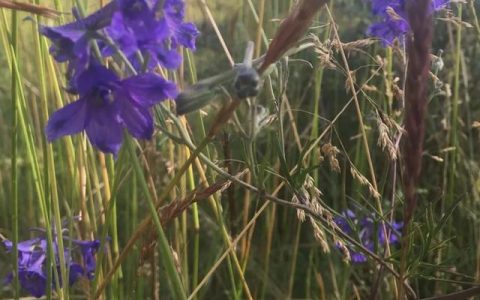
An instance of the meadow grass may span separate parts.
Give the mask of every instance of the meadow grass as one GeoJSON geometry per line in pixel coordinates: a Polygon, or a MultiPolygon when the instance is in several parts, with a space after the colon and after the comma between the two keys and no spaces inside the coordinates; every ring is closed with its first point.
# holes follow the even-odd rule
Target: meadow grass
{"type": "MultiPolygon", "coordinates": [[[[434,297],[461,291],[473,291],[461,295],[473,297],[480,280],[480,238],[478,228],[480,169],[478,162],[480,107],[477,100],[480,89],[480,25],[477,17],[479,4],[472,0],[455,4],[435,15],[432,52],[434,65],[430,71],[422,171],[416,190],[418,204],[402,244],[381,247],[377,239],[372,252],[357,241],[359,232],[349,235],[342,232],[333,220],[349,209],[374,220],[376,232],[390,233],[389,223],[404,220],[406,203],[402,175],[407,157],[402,155],[406,63],[406,50],[400,45],[384,48],[379,41],[366,38],[365,31],[372,19],[366,1],[331,0],[315,17],[307,34],[299,42],[303,50],[279,60],[264,81],[260,96],[244,100],[227,120],[219,114],[230,95],[221,92],[209,106],[185,116],[176,116],[172,100],[155,106],[155,134],[151,141],[137,141],[127,136],[117,159],[96,150],[83,133],[48,143],[43,129],[51,113],[76,98],[66,92],[65,65],[59,64],[48,54],[49,41],[38,33],[38,24],[57,25],[73,19],[68,12],[52,19],[16,10],[0,9],[0,57],[3,69],[0,84],[0,178],[0,237],[17,242],[39,235],[31,228],[44,228],[50,245],[56,238],[60,254],[70,242],[61,238],[65,222],[80,216],[80,221],[68,222],[68,232],[77,239],[101,239],[94,281],[82,280],[71,287],[54,284],[46,298],[83,299],[397,299],[405,293],[412,298],[434,297]],[[365,263],[347,262],[347,247],[354,247],[369,258],[365,263]],[[434,68],[441,58],[444,68],[434,68]]],[[[184,62],[178,71],[158,70],[183,90],[200,79],[226,71],[241,60],[247,41],[255,41],[255,58],[265,52],[281,20],[296,1],[279,0],[211,1],[187,1],[187,18],[194,21],[202,33],[197,42],[197,51],[181,50],[184,62]]],[[[75,5],[90,13],[108,1],[30,1],[65,13],[75,5]]],[[[10,254],[0,250],[0,279],[15,269],[18,253],[15,249],[10,254]]],[[[26,297],[17,280],[0,288],[0,299],[26,297]]],[[[68,274],[63,255],[59,255],[61,269],[48,272],[49,282],[68,282],[68,274]]],[[[56,255],[50,246],[49,259],[56,255]]]]}

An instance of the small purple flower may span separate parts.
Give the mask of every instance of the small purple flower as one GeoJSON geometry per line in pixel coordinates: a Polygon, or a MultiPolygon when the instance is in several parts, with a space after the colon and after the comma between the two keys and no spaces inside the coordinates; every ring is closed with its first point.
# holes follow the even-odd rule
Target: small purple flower
{"type": "Polygon", "coordinates": [[[52,43],[49,50],[51,55],[59,62],[63,62],[70,61],[71,65],[70,68],[74,68],[78,67],[78,62],[86,63],[86,60],[89,56],[89,41],[98,38],[98,30],[99,30],[109,25],[113,14],[116,9],[116,3],[113,1],[88,17],[60,26],[51,27],[45,26],[40,26],[40,33],[50,39],[52,43]]]}
{"type": "Polygon", "coordinates": [[[165,19],[168,27],[170,31],[174,45],[179,44],[187,48],[194,49],[196,48],[195,44],[195,40],[199,33],[196,27],[193,23],[187,23],[183,22],[185,13],[185,4],[183,0],[165,0],[164,7],[165,19]]]}
{"type": "MultiPolygon", "coordinates": [[[[382,227],[377,225],[373,219],[369,217],[359,218],[350,210],[346,210],[342,215],[335,218],[334,221],[341,230],[359,241],[366,248],[371,251],[375,251],[375,243],[378,242],[378,245],[382,247],[386,244],[386,240],[382,227]]],[[[403,227],[403,222],[391,222],[393,224],[385,223],[386,228],[389,235],[388,244],[398,244],[400,236],[398,231],[403,227]]],[[[367,256],[361,252],[355,250],[354,246],[347,243],[347,246],[353,263],[362,263],[367,261],[367,256]]]]}
{"type": "MultiPolygon", "coordinates": [[[[45,237],[40,237],[18,243],[18,279],[23,289],[35,297],[39,298],[46,294],[47,287],[47,271],[49,267],[47,264],[47,241],[45,237]]],[[[90,241],[72,240],[73,247],[70,249],[66,248],[64,252],[65,261],[69,274],[68,285],[73,285],[80,277],[85,277],[91,280],[93,276],[96,265],[94,256],[100,245],[99,240],[90,241]],[[83,261],[83,265],[72,261],[72,254],[79,253],[83,261]],[[80,251],[77,251],[78,247],[80,251]]],[[[54,240],[53,245],[55,256],[52,260],[58,273],[60,273],[60,267],[57,242],[54,240]]],[[[4,239],[3,244],[7,252],[13,251],[13,242],[4,239]]],[[[12,271],[4,280],[4,284],[10,284],[15,277],[12,271]]]]}
{"type": "MultiPolygon", "coordinates": [[[[159,1],[135,0],[119,0],[119,10],[114,14],[111,24],[105,30],[120,49],[133,61],[135,65],[139,65],[136,51],[142,53],[149,61],[148,66],[150,70],[158,64],[170,69],[176,69],[179,65],[182,59],[175,49],[179,45],[195,50],[195,40],[199,33],[195,26],[191,23],[184,23],[184,4],[183,0],[166,0],[162,8],[158,7],[159,1]],[[162,14],[157,12],[162,10],[162,14]]],[[[109,46],[103,48],[103,55],[112,55],[113,49],[109,46]]]]}
{"type": "Polygon", "coordinates": [[[83,241],[78,240],[74,241],[74,243],[79,246],[82,257],[83,263],[85,267],[85,273],[88,278],[89,279],[93,279],[96,266],[95,259],[95,254],[98,250],[100,246],[100,241],[96,240],[92,241],[83,241]]]}
{"type": "Polygon", "coordinates": [[[176,85],[155,74],[151,73],[142,74],[120,80],[114,72],[98,64],[92,63],[77,77],[75,85],[80,97],[78,100],[65,106],[52,114],[46,126],[46,134],[49,141],[55,140],[63,136],[76,134],[85,131],[91,143],[101,151],[117,155],[123,140],[123,129],[126,128],[133,137],[143,139],[150,139],[153,133],[153,121],[150,111],[152,106],[167,98],[174,98],[177,94],[176,85]]]}
{"type": "Polygon", "coordinates": [[[410,27],[407,22],[403,19],[396,20],[385,20],[372,24],[369,28],[367,32],[368,35],[377,37],[381,38],[382,42],[384,46],[392,45],[395,39],[403,39],[403,36],[408,32],[410,27]]]}
{"type": "MultiPolygon", "coordinates": [[[[384,46],[391,46],[396,38],[402,40],[405,34],[409,32],[410,28],[407,18],[406,9],[406,0],[371,0],[371,8],[374,15],[381,18],[381,20],[371,25],[367,31],[367,34],[379,38],[384,46]]],[[[446,8],[451,0],[433,0],[431,3],[431,13],[446,8]]]]}

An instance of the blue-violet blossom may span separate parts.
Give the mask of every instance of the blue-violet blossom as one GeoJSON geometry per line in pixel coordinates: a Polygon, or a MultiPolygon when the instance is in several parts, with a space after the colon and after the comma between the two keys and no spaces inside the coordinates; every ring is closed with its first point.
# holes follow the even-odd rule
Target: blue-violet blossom
{"type": "Polygon", "coordinates": [[[90,142],[101,151],[117,155],[122,143],[124,127],[134,138],[151,139],[153,132],[153,121],[150,111],[151,107],[163,100],[176,97],[177,91],[175,84],[166,80],[160,76],[150,72],[158,65],[171,69],[177,68],[181,62],[181,57],[176,48],[182,46],[195,50],[195,40],[199,33],[194,24],[184,22],[185,5],[183,0],[114,0],[86,18],[77,17],[77,21],[64,25],[55,27],[42,26],[39,31],[53,42],[49,51],[58,62],[68,62],[68,91],[79,96],[78,100],[53,113],[46,127],[47,140],[52,141],[63,136],[76,134],[85,130],[90,142]],[[101,56],[107,57],[122,52],[135,68],[132,72],[141,74],[122,79],[111,70],[101,65],[90,49],[92,42],[96,42],[101,56]]]}
{"type": "Polygon", "coordinates": [[[153,121],[150,111],[152,106],[167,98],[174,98],[177,93],[175,84],[166,80],[160,76],[150,73],[141,74],[120,80],[114,72],[99,64],[91,63],[76,79],[75,85],[80,97],[75,102],[68,104],[52,114],[46,127],[47,140],[52,141],[66,135],[73,135],[85,130],[90,142],[101,151],[117,155],[123,141],[123,128],[127,129],[134,138],[151,139],[153,132],[153,121]]]}
{"type": "MultiPolygon", "coordinates": [[[[47,242],[46,237],[38,237],[33,239],[24,241],[18,243],[18,279],[22,287],[29,293],[35,297],[39,298],[46,294],[48,280],[47,279],[48,268],[47,261],[47,242]]],[[[95,260],[95,254],[98,250],[101,242],[97,240],[90,241],[86,241],[71,239],[71,248],[65,248],[64,253],[65,263],[69,273],[68,284],[73,285],[79,278],[84,277],[90,280],[93,278],[96,265],[95,260]],[[74,261],[74,257],[81,257],[82,264],[74,261]]],[[[60,267],[57,241],[53,241],[53,248],[55,256],[52,260],[53,265],[59,273],[60,267]]],[[[13,251],[13,244],[9,239],[2,242],[8,253],[13,251]]],[[[11,283],[15,277],[12,271],[5,280],[6,285],[11,283]]]]}
{"type": "MultiPolygon", "coordinates": [[[[392,245],[399,243],[399,237],[400,239],[399,231],[403,226],[402,222],[385,223],[386,229],[389,235],[388,242],[378,221],[377,224],[371,217],[358,218],[354,212],[350,210],[345,210],[342,215],[334,218],[334,221],[341,230],[353,238],[358,240],[364,247],[371,251],[375,251],[375,243],[378,242],[379,247],[383,247],[387,242],[392,245]]],[[[364,254],[356,250],[353,245],[347,243],[347,247],[351,257],[352,262],[357,263],[367,262],[367,258],[364,254]]]]}
{"type": "MultiPolygon", "coordinates": [[[[367,31],[368,35],[380,38],[384,46],[391,46],[396,38],[402,40],[404,35],[409,32],[410,28],[406,11],[406,4],[407,0],[371,0],[371,8],[374,15],[380,18],[381,20],[371,25],[367,31]]],[[[431,0],[431,12],[437,11],[447,7],[450,0],[431,0]]]]}

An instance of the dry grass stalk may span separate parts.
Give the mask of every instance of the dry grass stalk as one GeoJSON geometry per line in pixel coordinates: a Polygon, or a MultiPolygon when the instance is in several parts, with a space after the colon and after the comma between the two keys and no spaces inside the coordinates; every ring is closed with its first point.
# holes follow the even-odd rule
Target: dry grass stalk
{"type": "Polygon", "coordinates": [[[0,0],[0,8],[5,8],[14,10],[23,11],[39,15],[44,17],[51,18],[55,18],[59,16],[60,12],[57,11],[40,5],[33,4],[14,1],[8,0],[0,0]]]}
{"type": "Polygon", "coordinates": [[[259,73],[263,73],[271,64],[275,62],[289,49],[302,37],[310,25],[315,13],[328,1],[324,0],[301,0],[295,7],[286,19],[281,24],[269,46],[263,63],[259,69],[259,73]]]}

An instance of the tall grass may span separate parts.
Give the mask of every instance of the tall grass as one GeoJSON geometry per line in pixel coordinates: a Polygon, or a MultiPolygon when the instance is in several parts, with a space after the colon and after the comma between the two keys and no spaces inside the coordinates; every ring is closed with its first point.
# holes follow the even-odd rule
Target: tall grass
{"type": "MultiPolygon", "coordinates": [[[[480,273],[480,235],[478,229],[480,172],[478,149],[480,107],[477,103],[479,68],[480,31],[477,2],[452,4],[448,10],[435,14],[432,55],[443,49],[444,69],[431,69],[424,84],[428,91],[424,146],[414,159],[402,155],[401,148],[407,137],[418,143],[422,136],[407,136],[404,130],[408,84],[404,78],[412,71],[410,57],[401,44],[386,49],[377,41],[367,39],[364,32],[371,21],[368,5],[362,1],[332,1],[313,16],[308,33],[297,44],[302,50],[277,62],[265,78],[260,96],[240,102],[229,102],[230,96],[222,93],[208,106],[185,117],[175,115],[174,102],[165,102],[154,109],[156,133],[151,141],[136,141],[127,137],[117,160],[94,149],[83,133],[48,144],[43,130],[51,112],[76,99],[66,92],[65,66],[55,62],[48,52],[49,42],[38,33],[38,24],[62,24],[72,19],[70,8],[80,4],[87,14],[98,8],[99,1],[34,1],[29,3],[49,8],[47,17],[30,12],[2,9],[0,13],[1,62],[0,101],[0,224],[0,237],[17,242],[38,235],[29,229],[45,227],[50,246],[65,222],[79,216],[81,221],[67,222],[69,234],[83,240],[101,239],[94,280],[60,288],[60,284],[49,285],[48,298],[123,299],[395,299],[403,296],[432,297],[454,293],[455,297],[477,296],[480,273]],[[376,240],[373,252],[358,242],[358,233],[349,236],[339,230],[332,219],[348,209],[373,218],[377,232],[392,234],[388,223],[410,217],[404,210],[413,194],[418,200],[402,250],[399,244],[383,249],[376,240]],[[366,263],[346,262],[341,243],[367,254],[366,263]],[[422,176],[408,177],[408,159],[414,168],[422,167],[422,176]],[[406,184],[411,177],[415,185],[406,184]]],[[[241,62],[247,40],[256,41],[255,57],[265,52],[279,25],[279,19],[286,17],[295,1],[280,0],[216,1],[187,1],[188,18],[196,23],[202,32],[195,53],[182,49],[183,65],[177,72],[160,71],[183,90],[203,78],[230,69],[234,62],[241,62]]],[[[17,253],[0,250],[0,279],[16,268],[17,253]]],[[[19,298],[27,295],[17,281],[0,289],[0,299],[19,298]]],[[[49,282],[68,282],[68,270],[60,260],[61,269],[49,271],[49,282]]],[[[49,248],[51,260],[55,249],[49,248]]]]}

